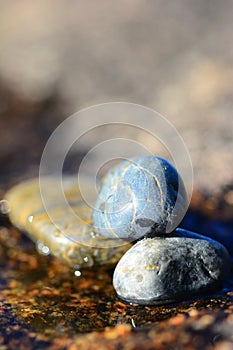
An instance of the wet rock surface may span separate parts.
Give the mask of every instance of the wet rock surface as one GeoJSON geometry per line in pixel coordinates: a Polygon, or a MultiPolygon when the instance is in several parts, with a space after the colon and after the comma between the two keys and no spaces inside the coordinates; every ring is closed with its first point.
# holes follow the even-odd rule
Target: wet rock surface
{"type": "MultiPolygon", "coordinates": [[[[45,255],[51,253],[66,263],[73,267],[80,268],[106,264],[110,266],[115,264],[130,246],[127,242],[119,241],[118,244],[111,240],[99,235],[93,231],[92,220],[92,210],[83,200],[79,189],[76,183],[77,180],[75,176],[67,176],[63,178],[64,192],[67,202],[61,197],[57,186],[60,182],[55,178],[40,178],[41,183],[43,183],[42,188],[46,193],[46,209],[41,200],[45,198],[41,194],[39,184],[39,178],[31,179],[12,187],[5,195],[3,202],[7,203],[10,221],[18,228],[26,232],[30,238],[34,241],[37,246],[38,251],[45,255]]],[[[88,190],[89,187],[89,181],[85,185],[88,190]]],[[[5,209],[2,204],[2,211],[5,209]]]]}
{"type": "Polygon", "coordinates": [[[223,282],[229,277],[231,262],[229,254],[223,246],[217,242],[186,230],[177,229],[170,237],[163,237],[147,238],[139,241],[125,253],[116,266],[113,277],[113,284],[119,297],[128,302],[134,302],[147,305],[175,302],[199,293],[217,290],[223,286],[223,282]]]}
{"type": "Polygon", "coordinates": [[[0,345],[7,348],[36,349],[42,348],[55,349],[73,349],[83,347],[87,349],[100,348],[109,349],[122,347],[126,349],[150,349],[156,346],[162,349],[168,349],[172,346],[188,346],[192,349],[215,347],[233,342],[232,335],[233,287],[230,281],[220,293],[207,295],[174,304],[155,306],[144,306],[136,304],[126,304],[117,298],[112,285],[112,270],[97,269],[83,270],[80,277],[74,276],[74,271],[55,258],[48,256],[42,256],[37,253],[34,245],[27,237],[11,226],[7,220],[1,220],[0,239],[0,308],[1,312],[0,323],[0,345]]]}

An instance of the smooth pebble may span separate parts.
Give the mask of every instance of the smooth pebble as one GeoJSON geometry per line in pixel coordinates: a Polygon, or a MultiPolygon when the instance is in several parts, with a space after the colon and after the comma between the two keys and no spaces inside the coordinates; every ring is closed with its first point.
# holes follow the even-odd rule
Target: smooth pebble
{"type": "Polygon", "coordinates": [[[181,229],[177,229],[172,236],[165,238],[147,238],[139,241],[123,255],[116,267],[113,278],[113,285],[119,297],[129,302],[143,304],[157,304],[173,302],[186,298],[199,293],[214,291],[220,289],[229,272],[231,263],[229,254],[221,244],[209,238],[181,229]]]}
{"type": "Polygon", "coordinates": [[[186,212],[188,205],[187,195],[182,181],[175,168],[167,160],[154,156],[144,156],[125,161],[109,171],[103,179],[99,188],[98,196],[93,213],[93,223],[95,230],[105,237],[127,239],[131,241],[138,239],[151,232],[156,233],[168,233],[174,230],[179,224],[186,212]]]}

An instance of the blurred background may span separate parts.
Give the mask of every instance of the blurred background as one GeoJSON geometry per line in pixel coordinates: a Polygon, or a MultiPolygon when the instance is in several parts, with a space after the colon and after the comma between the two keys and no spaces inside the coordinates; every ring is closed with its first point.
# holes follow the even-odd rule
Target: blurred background
{"type": "MultiPolygon", "coordinates": [[[[96,1],[34,0],[0,0],[0,194],[11,184],[19,179],[37,175],[40,158],[47,139],[57,125],[76,111],[94,104],[112,101],[125,101],[144,105],[154,109],[167,118],[178,130],[188,147],[194,167],[194,186],[212,192],[232,183],[233,145],[233,20],[233,0],[177,0],[173,1],[105,0],[96,1]]],[[[233,192],[227,199],[233,203],[233,192]]]]}

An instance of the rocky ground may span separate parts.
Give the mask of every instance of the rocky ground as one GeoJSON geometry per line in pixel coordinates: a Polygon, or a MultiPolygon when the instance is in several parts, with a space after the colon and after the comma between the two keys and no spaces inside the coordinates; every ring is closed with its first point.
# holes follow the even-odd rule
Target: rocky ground
{"type": "MultiPolygon", "coordinates": [[[[29,239],[11,226],[6,217],[2,217],[0,232],[0,269],[1,273],[0,286],[0,339],[1,349],[40,349],[44,348],[53,349],[141,349],[227,349],[232,349],[233,341],[233,320],[232,316],[233,306],[233,286],[232,281],[228,281],[223,290],[216,294],[204,295],[175,304],[156,306],[141,306],[136,304],[128,305],[117,298],[112,285],[112,270],[107,269],[83,270],[81,276],[75,276],[73,270],[56,259],[49,256],[42,256],[37,253],[33,244],[29,239]]],[[[225,223],[224,228],[229,235],[232,231],[232,225],[225,223]]],[[[199,219],[199,230],[204,221],[199,219]]]]}

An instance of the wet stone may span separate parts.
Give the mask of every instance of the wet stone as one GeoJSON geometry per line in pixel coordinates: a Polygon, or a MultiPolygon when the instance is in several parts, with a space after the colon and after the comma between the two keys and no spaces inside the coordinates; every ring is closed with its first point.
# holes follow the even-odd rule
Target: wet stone
{"type": "MultiPolygon", "coordinates": [[[[38,178],[28,180],[20,183],[11,188],[5,195],[4,201],[9,209],[9,217],[12,223],[18,228],[26,232],[31,239],[35,242],[38,252],[43,255],[51,254],[76,269],[88,267],[92,267],[96,265],[113,265],[118,261],[125,251],[130,248],[130,244],[119,240],[118,245],[115,241],[106,238],[94,232],[92,222],[92,210],[83,200],[78,186],[76,177],[68,176],[63,176],[64,193],[67,203],[58,194],[54,185],[57,180],[56,178],[47,178],[43,179],[43,185],[46,190],[48,204],[47,208],[43,205],[38,178]]],[[[85,184],[89,189],[89,183],[85,184]]]]}
{"type": "Polygon", "coordinates": [[[113,284],[118,296],[126,301],[141,304],[161,304],[178,301],[182,299],[186,299],[196,294],[215,291],[220,289],[230,272],[231,263],[229,254],[221,244],[213,240],[185,230],[177,229],[170,237],[162,238],[163,237],[146,238],[138,242],[126,252],[117,265],[113,277],[113,284]]]}
{"type": "Polygon", "coordinates": [[[151,231],[161,233],[167,233],[173,231],[180,223],[187,209],[188,203],[185,189],[182,180],[173,166],[167,160],[154,156],[144,156],[125,161],[121,163],[109,171],[102,180],[99,190],[98,196],[93,214],[93,224],[97,232],[109,238],[120,238],[124,239],[135,240],[140,238],[151,231]]]}

